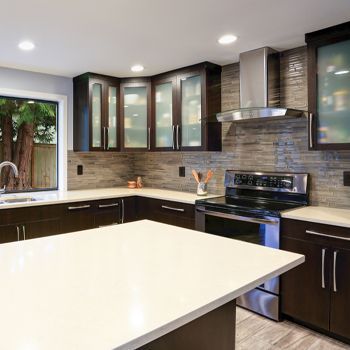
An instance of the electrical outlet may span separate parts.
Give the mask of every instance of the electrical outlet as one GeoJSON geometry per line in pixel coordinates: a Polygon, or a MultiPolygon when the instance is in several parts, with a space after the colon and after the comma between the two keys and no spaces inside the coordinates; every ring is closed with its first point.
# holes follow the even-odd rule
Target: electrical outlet
{"type": "Polygon", "coordinates": [[[350,186],[350,171],[344,171],[343,174],[343,182],[344,186],[350,186]]]}
{"type": "Polygon", "coordinates": [[[77,175],[83,175],[83,165],[77,165],[77,175]]]}
{"type": "Polygon", "coordinates": [[[184,166],[180,166],[179,169],[179,177],[185,177],[185,167],[184,166]]]}

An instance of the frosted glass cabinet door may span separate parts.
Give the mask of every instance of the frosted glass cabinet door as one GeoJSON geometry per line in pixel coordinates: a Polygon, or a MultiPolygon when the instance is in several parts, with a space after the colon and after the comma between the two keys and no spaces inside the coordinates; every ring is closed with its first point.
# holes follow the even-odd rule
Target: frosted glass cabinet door
{"type": "Polygon", "coordinates": [[[172,95],[173,87],[173,82],[168,82],[161,84],[155,86],[155,144],[156,148],[174,148],[173,131],[173,93],[172,95]]]}
{"type": "Polygon", "coordinates": [[[201,77],[198,75],[183,79],[181,79],[181,124],[182,128],[181,133],[181,147],[200,147],[202,144],[202,138],[201,131],[202,127],[201,120],[201,77]]]}
{"type": "Polygon", "coordinates": [[[102,113],[102,85],[95,82],[92,86],[92,141],[92,147],[102,147],[101,136],[102,113]]]}
{"type": "Polygon", "coordinates": [[[118,109],[117,96],[117,88],[115,87],[109,87],[108,90],[108,148],[117,148],[117,122],[118,118],[117,113],[118,109]]]}
{"type": "Polygon", "coordinates": [[[350,143],[350,40],[320,47],[317,51],[317,109],[318,121],[317,130],[317,140],[319,144],[327,144],[350,143]]]}
{"type": "Polygon", "coordinates": [[[148,148],[148,139],[147,106],[147,87],[124,87],[124,148],[148,148]]]}

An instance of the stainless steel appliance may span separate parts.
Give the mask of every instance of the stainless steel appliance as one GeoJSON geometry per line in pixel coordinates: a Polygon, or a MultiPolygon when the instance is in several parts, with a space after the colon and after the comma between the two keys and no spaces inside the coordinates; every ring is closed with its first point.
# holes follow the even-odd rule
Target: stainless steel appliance
{"type": "MultiPolygon", "coordinates": [[[[281,212],[308,204],[308,174],[284,173],[273,173],[227,170],[225,174],[225,196],[208,199],[196,200],[196,229],[208,233],[245,241],[278,249],[280,245],[280,222],[281,212]]],[[[277,277],[266,282],[262,285],[238,298],[237,304],[275,320],[279,320],[279,278],[277,277]]]]}
{"type": "Polygon", "coordinates": [[[240,56],[240,109],[227,111],[217,114],[217,120],[221,122],[235,122],[260,119],[261,118],[272,118],[277,119],[294,118],[307,116],[307,112],[280,106],[280,70],[279,53],[268,47],[264,47],[239,54],[240,56]]]}

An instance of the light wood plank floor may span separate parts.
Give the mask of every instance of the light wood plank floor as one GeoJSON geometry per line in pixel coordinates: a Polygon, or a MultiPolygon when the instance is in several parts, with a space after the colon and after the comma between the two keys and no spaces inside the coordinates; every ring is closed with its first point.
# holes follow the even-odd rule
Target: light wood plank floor
{"type": "Polygon", "coordinates": [[[236,350],[283,350],[287,349],[294,350],[350,350],[350,346],[330,338],[288,321],[278,322],[272,321],[241,308],[237,306],[236,327],[236,350]]]}

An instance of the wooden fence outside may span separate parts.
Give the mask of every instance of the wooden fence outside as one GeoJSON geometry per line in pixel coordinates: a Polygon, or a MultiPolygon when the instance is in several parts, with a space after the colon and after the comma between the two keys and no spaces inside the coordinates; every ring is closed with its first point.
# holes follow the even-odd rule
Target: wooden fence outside
{"type": "MultiPolygon", "coordinates": [[[[30,176],[31,180],[32,188],[55,188],[57,185],[57,168],[56,149],[56,145],[52,144],[34,144],[32,155],[31,168],[31,172],[30,176]]],[[[2,143],[0,143],[0,154],[2,159],[2,143]]]]}

